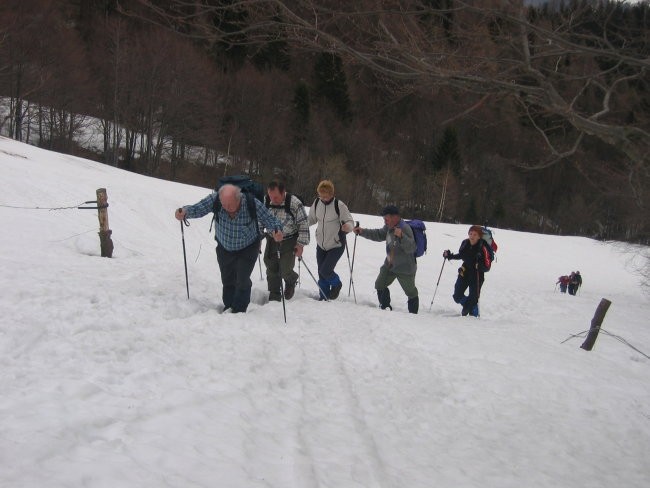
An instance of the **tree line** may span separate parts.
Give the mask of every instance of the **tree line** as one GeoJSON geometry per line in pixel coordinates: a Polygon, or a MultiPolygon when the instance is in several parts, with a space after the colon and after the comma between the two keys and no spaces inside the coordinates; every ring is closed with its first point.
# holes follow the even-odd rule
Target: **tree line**
{"type": "Polygon", "coordinates": [[[342,0],[192,1],[106,0],[5,0],[0,7],[0,94],[7,103],[0,130],[10,137],[51,149],[82,155],[128,170],[210,187],[220,175],[245,171],[264,181],[278,176],[310,204],[316,183],[326,177],[336,181],[338,194],[357,212],[375,213],[384,203],[400,204],[405,215],[446,222],[476,222],[524,230],[583,235],[648,243],[650,237],[647,219],[649,181],[648,4],[577,1],[528,6],[516,1],[399,0],[346,2],[342,0]]]}

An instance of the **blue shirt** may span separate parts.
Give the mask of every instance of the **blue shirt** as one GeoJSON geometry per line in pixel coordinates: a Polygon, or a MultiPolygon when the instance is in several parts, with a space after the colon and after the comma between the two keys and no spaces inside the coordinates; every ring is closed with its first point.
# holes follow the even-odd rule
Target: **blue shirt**
{"type": "MultiPolygon", "coordinates": [[[[282,223],[270,213],[262,203],[254,199],[259,227],[248,211],[246,199],[252,197],[242,193],[240,207],[234,218],[230,217],[223,207],[219,211],[216,219],[215,232],[215,240],[228,251],[236,251],[244,249],[259,240],[261,227],[271,231],[282,230],[282,223]]],[[[217,192],[213,192],[196,204],[183,207],[186,212],[187,218],[197,218],[202,217],[213,211],[215,199],[219,197],[217,192]]]]}

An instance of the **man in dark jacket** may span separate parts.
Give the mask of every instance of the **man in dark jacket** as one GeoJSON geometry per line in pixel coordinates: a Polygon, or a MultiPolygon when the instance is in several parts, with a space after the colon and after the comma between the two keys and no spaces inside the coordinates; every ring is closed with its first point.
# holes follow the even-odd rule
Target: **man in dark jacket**
{"type": "Polygon", "coordinates": [[[568,290],[569,294],[575,296],[582,283],[582,278],[579,271],[575,271],[577,272],[572,272],[569,278],[568,290]]]}
{"type": "Polygon", "coordinates": [[[443,257],[449,260],[462,260],[463,264],[458,270],[458,275],[454,290],[453,298],[455,302],[462,305],[462,316],[470,315],[475,317],[479,316],[478,302],[482,285],[484,281],[484,272],[487,268],[486,263],[489,264],[488,250],[484,247],[488,245],[482,240],[483,233],[482,228],[477,225],[472,225],[468,232],[468,239],[463,240],[460,246],[458,254],[454,254],[449,250],[443,251],[443,257]],[[465,296],[465,292],[469,287],[469,295],[465,296]]]}
{"type": "Polygon", "coordinates": [[[386,258],[380,269],[375,285],[377,292],[380,308],[392,310],[390,294],[388,287],[396,278],[408,298],[407,306],[410,313],[418,313],[419,303],[418,291],[415,285],[415,278],[417,267],[415,255],[416,245],[412,229],[400,216],[398,208],[392,204],[381,210],[385,225],[379,229],[367,229],[359,227],[354,228],[354,233],[374,241],[386,241],[386,258]]]}

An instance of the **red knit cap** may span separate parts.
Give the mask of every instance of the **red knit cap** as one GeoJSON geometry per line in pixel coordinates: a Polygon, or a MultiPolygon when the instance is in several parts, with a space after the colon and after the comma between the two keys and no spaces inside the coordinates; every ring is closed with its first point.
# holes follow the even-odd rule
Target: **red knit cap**
{"type": "Polygon", "coordinates": [[[469,228],[468,233],[468,234],[473,231],[477,232],[481,238],[483,235],[483,230],[481,226],[477,225],[473,225],[469,228]]]}

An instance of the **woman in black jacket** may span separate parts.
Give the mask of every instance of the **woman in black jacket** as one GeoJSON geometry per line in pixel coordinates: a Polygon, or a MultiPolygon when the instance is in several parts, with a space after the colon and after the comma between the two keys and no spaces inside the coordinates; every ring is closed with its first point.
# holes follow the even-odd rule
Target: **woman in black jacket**
{"type": "Polygon", "coordinates": [[[443,257],[449,260],[462,260],[463,264],[458,270],[458,275],[454,290],[453,298],[455,302],[462,305],[462,316],[470,315],[475,317],[479,316],[478,302],[482,285],[484,281],[484,272],[489,269],[492,258],[487,244],[483,239],[483,229],[477,225],[472,225],[468,232],[468,238],[462,241],[458,253],[454,254],[449,250],[443,251],[443,257]],[[469,287],[469,295],[465,296],[465,292],[469,287]]]}

